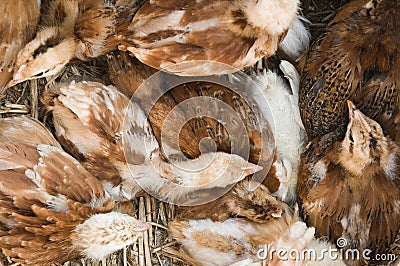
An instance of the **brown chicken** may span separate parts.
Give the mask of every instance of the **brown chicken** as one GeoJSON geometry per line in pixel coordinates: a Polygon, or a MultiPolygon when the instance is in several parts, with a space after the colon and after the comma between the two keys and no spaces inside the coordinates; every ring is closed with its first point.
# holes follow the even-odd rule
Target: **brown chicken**
{"type": "Polygon", "coordinates": [[[259,59],[273,55],[297,15],[299,1],[295,0],[228,0],[206,1],[184,0],[177,1],[171,0],[146,1],[138,11],[128,29],[130,33],[129,43],[126,49],[132,53],[142,62],[157,69],[163,70],[177,75],[190,76],[205,76],[217,74],[232,73],[255,64],[259,59]]]}
{"type": "Polygon", "coordinates": [[[389,119],[394,111],[399,108],[400,60],[400,20],[396,19],[400,6],[400,2],[396,0],[353,0],[341,9],[327,27],[326,33],[317,39],[310,49],[303,54],[300,63],[302,81],[299,104],[302,117],[309,139],[322,136],[336,130],[336,133],[331,136],[333,142],[343,138],[348,120],[346,100],[351,100],[369,117],[383,125],[386,119],[389,119]]]}
{"type": "Polygon", "coordinates": [[[348,245],[344,248],[363,250],[368,249],[372,250],[371,257],[375,254],[386,252],[395,238],[400,226],[400,209],[399,205],[400,195],[400,148],[389,137],[385,136],[380,125],[362,113],[349,100],[349,122],[344,140],[335,142],[333,147],[325,144],[325,136],[313,140],[307,147],[302,156],[302,164],[298,184],[298,193],[305,221],[316,228],[318,236],[326,236],[333,242],[342,237],[348,245]]]}
{"type": "Polygon", "coordinates": [[[288,266],[295,265],[320,265],[343,266],[345,265],[341,259],[334,260],[328,256],[323,257],[319,256],[323,251],[332,248],[330,243],[320,240],[314,238],[315,228],[309,228],[303,223],[297,220],[297,215],[292,213],[288,207],[283,205],[284,211],[281,217],[274,218],[265,223],[258,223],[242,218],[230,218],[223,222],[214,222],[208,219],[195,220],[189,219],[177,219],[169,223],[170,235],[182,244],[181,251],[177,254],[185,254],[185,260],[189,261],[194,265],[214,266],[219,265],[254,266],[271,265],[284,265],[288,266]],[[319,257],[309,257],[301,258],[300,256],[306,249],[315,251],[319,257]],[[298,258],[292,260],[294,252],[300,255],[298,258]],[[290,251],[292,257],[288,256],[290,251]],[[277,251],[281,252],[279,256],[277,251]]]}
{"type": "Polygon", "coordinates": [[[186,205],[190,203],[189,194],[198,189],[208,189],[228,187],[247,176],[262,170],[262,167],[249,163],[238,155],[219,152],[211,152],[204,154],[195,160],[179,159],[166,162],[159,157],[159,147],[145,114],[137,103],[131,102],[113,86],[108,86],[95,82],[81,82],[77,83],[73,81],[68,85],[60,87],[58,91],[49,93],[45,96],[44,103],[52,111],[57,137],[65,148],[72,154],[81,160],[86,168],[101,180],[109,193],[119,200],[132,199],[142,188],[153,195],[163,200],[186,205]]]}
{"type": "Polygon", "coordinates": [[[110,51],[117,50],[118,44],[120,43],[119,36],[116,32],[116,28],[125,29],[124,24],[128,25],[134,14],[140,1],[120,1],[76,0],[56,0],[48,2],[46,13],[42,15],[40,29],[37,33],[35,38],[30,42],[19,52],[12,81],[8,85],[9,87],[26,80],[50,76],[59,73],[63,68],[71,59],[76,58],[82,60],[88,60],[105,54],[110,51]]]}
{"type": "Polygon", "coordinates": [[[25,80],[49,76],[57,73],[73,58],[87,60],[118,49],[130,52],[140,60],[151,66],[161,69],[168,67],[171,72],[182,75],[208,75],[229,72],[234,72],[247,66],[251,66],[261,58],[273,55],[297,15],[299,0],[264,0],[260,1],[224,0],[199,2],[192,0],[170,1],[147,1],[142,5],[143,0],[121,1],[75,0],[64,1],[56,0],[51,2],[47,12],[42,20],[42,24],[34,40],[27,44],[19,54],[13,79],[7,86],[12,86],[25,80]],[[184,67],[171,68],[173,64],[201,59],[203,63],[184,67]],[[141,10],[135,15],[139,5],[141,10]]]}
{"type": "MultiPolygon", "coordinates": [[[[58,90],[46,94],[43,99],[43,103],[51,110],[58,140],[68,152],[80,160],[85,167],[93,174],[101,179],[104,185],[111,188],[117,187],[121,182],[121,177],[114,165],[117,161],[126,163],[126,158],[129,158],[129,164],[140,164],[158,156],[158,144],[147,121],[147,118],[138,105],[130,104],[128,98],[111,86],[106,86],[97,82],[78,82],[73,81],[68,85],[60,86],[58,90]]],[[[115,198],[123,197],[128,195],[117,195],[121,192],[115,191],[115,198]]],[[[133,196],[142,189],[138,188],[132,192],[133,196]]]]}
{"type": "MultiPolygon", "coordinates": [[[[177,219],[206,219],[208,218],[216,222],[221,222],[232,217],[244,217],[250,221],[261,223],[264,223],[276,217],[280,217],[284,211],[285,204],[273,197],[267,187],[261,184],[257,186],[248,180],[243,180],[234,186],[230,191],[219,198],[205,204],[187,207],[182,207],[178,209],[177,219]],[[252,191],[252,187],[257,187],[252,191]]],[[[208,191],[200,191],[200,197],[208,191]]]]}
{"type": "Polygon", "coordinates": [[[1,14],[0,21],[0,34],[1,38],[0,45],[0,99],[6,87],[6,86],[12,76],[14,67],[18,52],[23,48],[26,43],[30,41],[34,34],[40,15],[40,1],[36,0],[1,0],[0,5],[1,14]]]}
{"type": "Polygon", "coordinates": [[[9,257],[15,262],[24,265],[48,265],[54,263],[67,261],[82,256],[96,260],[105,258],[106,256],[135,242],[142,232],[148,229],[149,225],[125,214],[113,212],[114,202],[104,189],[99,181],[87,171],[73,158],[58,148],[42,144],[35,147],[23,144],[2,142],[0,148],[0,245],[4,254],[9,257]]]}

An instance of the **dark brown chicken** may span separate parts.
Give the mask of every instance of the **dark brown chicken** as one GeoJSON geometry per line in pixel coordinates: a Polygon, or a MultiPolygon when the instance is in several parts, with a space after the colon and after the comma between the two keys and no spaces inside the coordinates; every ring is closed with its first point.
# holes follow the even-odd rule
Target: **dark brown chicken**
{"type": "Polygon", "coordinates": [[[394,109],[398,108],[399,101],[400,67],[400,20],[396,19],[400,8],[400,2],[396,0],[353,0],[342,8],[328,25],[325,34],[318,38],[309,50],[304,53],[300,59],[300,65],[302,77],[299,105],[303,122],[309,138],[320,137],[335,130],[337,131],[332,137],[334,141],[343,137],[348,120],[346,100],[351,100],[359,107],[361,111],[371,118],[382,124],[385,120],[390,118],[394,109]]]}
{"type": "Polygon", "coordinates": [[[298,184],[298,192],[304,218],[309,225],[315,227],[319,236],[326,236],[333,242],[343,237],[348,245],[344,248],[356,248],[360,250],[371,249],[373,254],[386,252],[395,238],[400,226],[400,209],[399,205],[400,195],[400,147],[389,138],[385,136],[380,125],[357,110],[353,104],[349,102],[349,121],[343,142],[338,140],[332,147],[326,145],[326,136],[314,139],[308,146],[302,156],[302,162],[298,184]]]}

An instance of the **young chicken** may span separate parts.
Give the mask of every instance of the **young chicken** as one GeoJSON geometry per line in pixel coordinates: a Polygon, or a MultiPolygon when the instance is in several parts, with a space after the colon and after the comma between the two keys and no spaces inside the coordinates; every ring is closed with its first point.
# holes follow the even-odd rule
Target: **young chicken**
{"type": "MultiPolygon", "coordinates": [[[[271,194],[267,187],[262,184],[255,184],[251,181],[246,179],[237,184],[228,192],[221,197],[207,203],[194,206],[184,207],[179,208],[176,218],[177,220],[186,219],[210,219],[215,222],[222,222],[231,217],[236,217],[244,218],[259,223],[264,223],[275,217],[280,217],[284,211],[285,205],[274,197],[271,194]]],[[[207,191],[200,191],[200,196],[206,195],[207,191]]],[[[199,196],[199,193],[193,195],[193,197],[199,196]]]]}
{"type": "Polygon", "coordinates": [[[288,62],[283,60],[279,66],[285,77],[289,80],[289,84],[285,81],[283,77],[272,71],[264,69],[261,73],[252,75],[256,85],[251,88],[251,94],[256,100],[272,128],[277,153],[277,157],[274,163],[278,171],[282,169],[283,174],[276,174],[280,179],[280,188],[273,194],[285,202],[292,203],[296,202],[296,187],[300,163],[300,156],[306,144],[306,134],[301,119],[298,106],[298,97],[300,78],[298,73],[293,65],[288,62]]]}
{"type": "MultiPolygon", "coordinates": [[[[290,133],[282,133],[282,143],[286,138],[293,143],[293,151],[289,149],[288,156],[295,161],[277,159],[274,147],[271,130],[266,122],[257,111],[245,97],[246,93],[242,91],[236,92],[220,84],[226,84],[234,88],[238,87],[250,90],[253,99],[268,100],[260,94],[270,82],[275,86],[268,89],[271,95],[280,102],[288,102],[286,111],[292,118],[292,108],[297,105],[297,97],[284,94],[279,99],[282,88],[289,90],[282,80],[272,73],[266,78],[261,74],[259,83],[256,83],[247,77],[243,80],[243,75],[230,76],[232,80],[218,79],[216,83],[203,81],[199,82],[188,82],[163,93],[160,84],[172,84],[167,75],[157,74],[151,77],[154,70],[128,57],[128,55],[119,53],[115,56],[109,56],[109,67],[113,74],[113,82],[122,91],[130,97],[144,96],[141,99],[142,106],[146,102],[153,104],[149,113],[149,120],[156,137],[161,142],[161,150],[172,157],[181,152],[185,157],[196,158],[204,152],[215,150],[229,152],[234,151],[245,156],[248,151],[249,161],[260,165],[264,167],[263,171],[256,173],[253,179],[263,183],[266,187],[247,181],[242,181],[224,196],[206,204],[184,208],[180,211],[192,219],[210,218],[216,221],[223,221],[229,217],[244,216],[251,220],[263,221],[270,217],[270,212],[266,211],[270,206],[266,205],[264,200],[272,198],[271,193],[283,198],[289,202],[295,200],[294,192],[297,178],[297,169],[299,162],[300,151],[295,150],[301,139],[301,130],[293,126],[290,133]],[[238,116],[238,127],[233,127],[230,118],[238,116]],[[223,101],[223,105],[215,105],[215,100],[223,101]],[[202,102],[200,97],[208,97],[212,98],[202,102]],[[249,86],[244,85],[245,80],[251,81],[249,86]],[[180,126],[179,140],[177,140],[177,130],[180,126]],[[188,100],[194,100],[192,104],[184,103],[188,100]],[[208,141],[214,142],[215,146],[208,145],[208,141]],[[290,183],[290,191],[288,194],[288,183],[290,183]],[[249,146],[244,145],[248,139],[249,146]],[[155,104],[153,99],[157,99],[161,95],[155,104]],[[204,111],[209,113],[201,115],[204,111]],[[240,126],[240,121],[245,124],[240,126]],[[275,158],[270,157],[275,153],[275,158]],[[142,85],[138,80],[142,80],[142,85]]],[[[298,74],[290,64],[286,64],[286,71],[293,83],[293,90],[298,91],[298,74]]],[[[276,117],[281,116],[280,107],[276,107],[276,117]]],[[[200,191],[202,197],[210,191],[200,191]]],[[[280,207],[274,203],[277,215],[280,207]]],[[[300,117],[294,124],[301,123],[300,117]]],[[[282,148],[288,147],[290,145],[282,145],[282,148]]],[[[268,108],[262,105],[261,110],[268,108]]],[[[283,126],[282,132],[286,130],[283,126]]]]}
{"type": "Polygon", "coordinates": [[[6,87],[6,86],[12,76],[14,66],[18,52],[23,48],[25,44],[31,40],[36,29],[40,14],[40,8],[41,0],[2,0],[0,3],[0,10],[2,11],[2,15],[0,19],[0,34],[1,38],[0,45],[0,99],[6,87]]]}
{"type": "MultiPolygon", "coordinates": [[[[106,86],[97,82],[78,82],[73,81],[68,85],[61,85],[57,91],[47,93],[43,98],[43,102],[52,113],[57,138],[66,150],[81,161],[84,166],[94,175],[100,178],[105,186],[109,188],[116,188],[121,182],[121,177],[114,165],[117,161],[124,162],[128,161],[132,164],[140,164],[158,156],[158,144],[147,121],[147,117],[138,105],[130,102],[128,98],[111,86],[106,86]]],[[[133,195],[141,190],[138,186],[136,191],[132,191],[133,195]]],[[[114,194],[116,198],[125,196],[114,194]]],[[[119,193],[116,189],[115,193],[119,193]]]]}
{"type": "Polygon", "coordinates": [[[58,148],[42,144],[35,147],[19,143],[1,142],[0,148],[0,245],[4,254],[9,257],[15,262],[24,265],[48,265],[54,263],[67,261],[80,256],[98,260],[135,242],[142,232],[149,228],[149,224],[139,221],[134,218],[124,214],[113,212],[114,202],[107,194],[99,181],[87,171],[73,158],[58,148]]]}
{"type": "Polygon", "coordinates": [[[139,165],[128,164],[128,168],[125,164],[118,162],[115,163],[123,181],[122,185],[125,191],[129,190],[128,181],[133,179],[140,187],[153,196],[160,200],[182,206],[191,206],[201,204],[215,200],[231,189],[236,183],[242,180],[246,177],[262,170],[262,167],[248,162],[238,155],[219,152],[205,153],[195,159],[189,160],[177,160],[166,162],[159,158],[151,160],[139,165]]]}
{"type": "Polygon", "coordinates": [[[397,106],[399,101],[400,67],[400,49],[398,44],[400,40],[400,20],[394,19],[400,9],[400,2],[393,0],[353,0],[343,7],[329,24],[324,34],[316,40],[310,49],[302,55],[300,62],[302,78],[302,84],[299,103],[301,114],[309,139],[322,136],[336,130],[336,135],[332,136],[334,141],[343,139],[348,119],[347,113],[346,100],[351,100],[369,117],[382,125],[387,118],[397,106]],[[384,114],[390,114],[385,118],[384,114]]]}
{"type": "Polygon", "coordinates": [[[117,27],[124,29],[123,24],[127,24],[132,18],[140,1],[109,1],[87,0],[55,0],[49,2],[49,5],[41,21],[40,30],[36,33],[36,37],[31,41],[19,52],[12,81],[7,85],[10,87],[25,80],[33,79],[50,76],[59,73],[63,68],[71,59],[76,58],[82,60],[88,60],[105,54],[111,51],[116,50],[120,41],[116,39],[119,35],[115,32],[117,27]]]}
{"type": "Polygon", "coordinates": [[[180,242],[182,246],[182,253],[188,254],[193,265],[248,265],[260,266],[265,264],[271,265],[345,265],[341,259],[334,261],[327,256],[323,257],[299,258],[291,260],[289,253],[293,256],[293,251],[297,251],[299,255],[307,249],[312,248],[319,256],[323,250],[327,250],[331,247],[329,243],[314,238],[314,228],[308,228],[304,223],[297,221],[297,216],[293,216],[288,206],[281,217],[271,219],[265,223],[258,223],[242,218],[230,218],[223,222],[214,222],[208,219],[195,220],[189,219],[176,220],[169,223],[169,228],[171,236],[180,242]],[[283,252],[278,255],[278,251],[287,251],[283,252]]]}
{"type": "Polygon", "coordinates": [[[0,142],[12,142],[24,144],[32,146],[36,146],[40,144],[45,144],[60,148],[61,146],[51,133],[42,123],[35,119],[27,116],[16,116],[14,117],[0,118],[0,142]]]}
{"type": "Polygon", "coordinates": [[[193,161],[181,160],[166,162],[159,157],[159,147],[145,114],[138,104],[129,100],[114,87],[95,82],[72,82],[67,86],[61,86],[58,91],[48,93],[44,99],[44,103],[52,112],[57,136],[63,146],[71,153],[82,161],[84,166],[103,182],[112,195],[119,199],[131,199],[143,188],[151,194],[161,195],[162,193],[159,189],[160,184],[170,184],[169,188],[174,196],[162,198],[171,201],[181,198],[185,199],[188,193],[198,189],[209,188],[214,186],[223,188],[238,182],[246,176],[260,171],[262,167],[249,163],[238,155],[216,152],[208,153],[193,161]],[[181,185],[181,189],[175,191],[176,185],[181,185]],[[190,186],[189,190],[183,187],[190,186]]]}
{"type": "Polygon", "coordinates": [[[158,69],[168,68],[170,72],[181,75],[209,75],[233,72],[254,64],[261,58],[274,54],[296,16],[299,0],[253,0],[249,1],[239,0],[197,1],[191,0],[177,1],[147,1],[142,5],[143,0],[123,1],[73,0],[66,1],[56,0],[51,3],[43,23],[34,40],[27,44],[19,54],[12,81],[8,85],[9,87],[28,79],[50,76],[57,73],[73,58],[85,60],[119,49],[125,51],[129,51],[141,61],[158,69]]]}
{"type": "MultiPolygon", "coordinates": [[[[161,151],[165,157],[170,158],[180,157],[197,158],[202,153],[218,151],[237,154],[264,168],[265,169],[257,174],[257,180],[261,182],[264,180],[269,189],[274,193],[279,186],[279,180],[271,173],[270,178],[264,178],[267,174],[274,156],[274,142],[270,127],[265,119],[260,115],[261,111],[253,107],[254,102],[249,98],[247,91],[236,91],[229,88],[245,88],[245,86],[231,83],[225,78],[214,78],[215,82],[209,81],[198,81],[188,82],[183,78],[159,72],[154,74],[155,70],[131,58],[126,54],[120,53],[108,60],[113,83],[129,97],[133,97],[139,101],[142,107],[149,115],[149,120],[155,136],[160,144],[161,151]]],[[[238,79],[242,80],[245,75],[239,74],[238,79]]]]}
{"type": "Polygon", "coordinates": [[[349,124],[343,141],[338,141],[332,146],[326,146],[324,137],[314,139],[307,147],[302,156],[302,162],[297,189],[305,221],[311,226],[315,226],[318,236],[326,236],[333,242],[341,238],[345,239],[348,244],[345,248],[362,250],[372,249],[371,258],[374,254],[386,252],[395,238],[400,226],[400,207],[398,203],[400,199],[399,174],[400,148],[390,138],[385,136],[380,125],[356,109],[352,102],[348,101],[349,111],[349,124]]]}
{"type": "Polygon", "coordinates": [[[233,0],[199,1],[190,0],[176,1],[169,0],[167,1],[146,1],[137,12],[128,28],[131,34],[126,49],[132,53],[142,62],[157,69],[183,76],[204,76],[229,73],[235,72],[253,64],[263,57],[268,57],[274,54],[297,15],[299,0],[233,0]]]}

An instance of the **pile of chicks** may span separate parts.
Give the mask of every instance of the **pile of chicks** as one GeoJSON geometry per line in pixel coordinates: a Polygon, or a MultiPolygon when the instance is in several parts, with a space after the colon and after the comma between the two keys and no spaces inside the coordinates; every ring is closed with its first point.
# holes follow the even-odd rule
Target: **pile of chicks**
{"type": "Polygon", "coordinates": [[[299,0],[106,0],[1,0],[0,91],[3,95],[9,88],[26,81],[58,75],[68,64],[106,56],[111,85],[95,80],[77,79],[62,83],[42,95],[41,101],[51,116],[55,136],[38,120],[25,116],[8,117],[0,119],[0,249],[14,262],[24,265],[44,265],[60,263],[80,257],[100,260],[132,243],[152,225],[115,210],[116,203],[129,201],[146,192],[159,199],[177,204],[178,212],[174,220],[169,222],[169,235],[179,243],[180,252],[187,262],[196,265],[353,265],[392,263],[397,258],[389,255],[400,228],[400,149],[399,145],[400,27],[400,0],[352,0],[341,8],[330,21],[324,33],[309,46],[309,34],[300,15],[299,0]],[[243,71],[252,82],[241,84],[257,104],[257,109],[238,92],[219,84],[203,80],[180,84],[167,91],[162,90],[170,76],[211,77],[239,82],[238,71],[243,71]],[[188,100],[201,96],[218,99],[230,107],[220,109],[211,118],[200,111],[213,108],[213,100],[195,107],[193,113],[177,108],[188,100]],[[330,256],[325,252],[332,249],[342,250],[341,254],[367,253],[368,257],[330,256]],[[235,121],[227,126],[229,108],[237,112],[242,128],[235,121]],[[292,256],[308,250],[327,255],[314,258],[292,256]],[[199,204],[199,200],[226,191],[221,197],[199,204]],[[207,167],[189,174],[181,169],[194,169],[208,163],[207,167]],[[153,75],[158,77],[155,82],[145,83],[153,75]],[[259,256],[267,245],[266,256],[259,256]],[[167,119],[177,122],[168,126],[167,119]],[[270,250],[285,251],[278,255],[270,250]],[[187,121],[177,128],[178,121],[187,121]]]}

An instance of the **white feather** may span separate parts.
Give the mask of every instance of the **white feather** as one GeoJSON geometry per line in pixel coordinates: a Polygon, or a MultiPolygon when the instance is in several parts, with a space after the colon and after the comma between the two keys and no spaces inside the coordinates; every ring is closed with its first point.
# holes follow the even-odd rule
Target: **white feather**
{"type": "Polygon", "coordinates": [[[244,4],[244,11],[249,22],[253,25],[260,28],[264,29],[268,29],[268,32],[279,35],[280,34],[290,27],[291,23],[295,18],[297,14],[299,1],[297,0],[257,0],[259,1],[251,0],[246,0],[244,4]]]}
{"type": "Polygon", "coordinates": [[[310,23],[308,20],[301,16],[298,16],[293,22],[286,35],[283,41],[280,43],[279,48],[294,60],[309,47],[311,34],[305,26],[304,23],[310,23]]]}
{"type": "Polygon", "coordinates": [[[283,79],[271,71],[264,70],[264,72],[254,77],[256,85],[251,91],[253,98],[262,100],[258,100],[259,106],[272,128],[279,158],[282,162],[287,161],[284,166],[292,168],[285,171],[290,174],[289,180],[285,183],[288,194],[283,191],[277,191],[277,195],[285,196],[282,200],[292,203],[295,199],[295,189],[297,182],[298,169],[300,164],[300,156],[305,144],[305,132],[304,127],[301,121],[298,105],[299,75],[294,67],[286,61],[282,61],[281,68],[290,81],[292,87],[290,88],[286,85],[283,79]]]}

